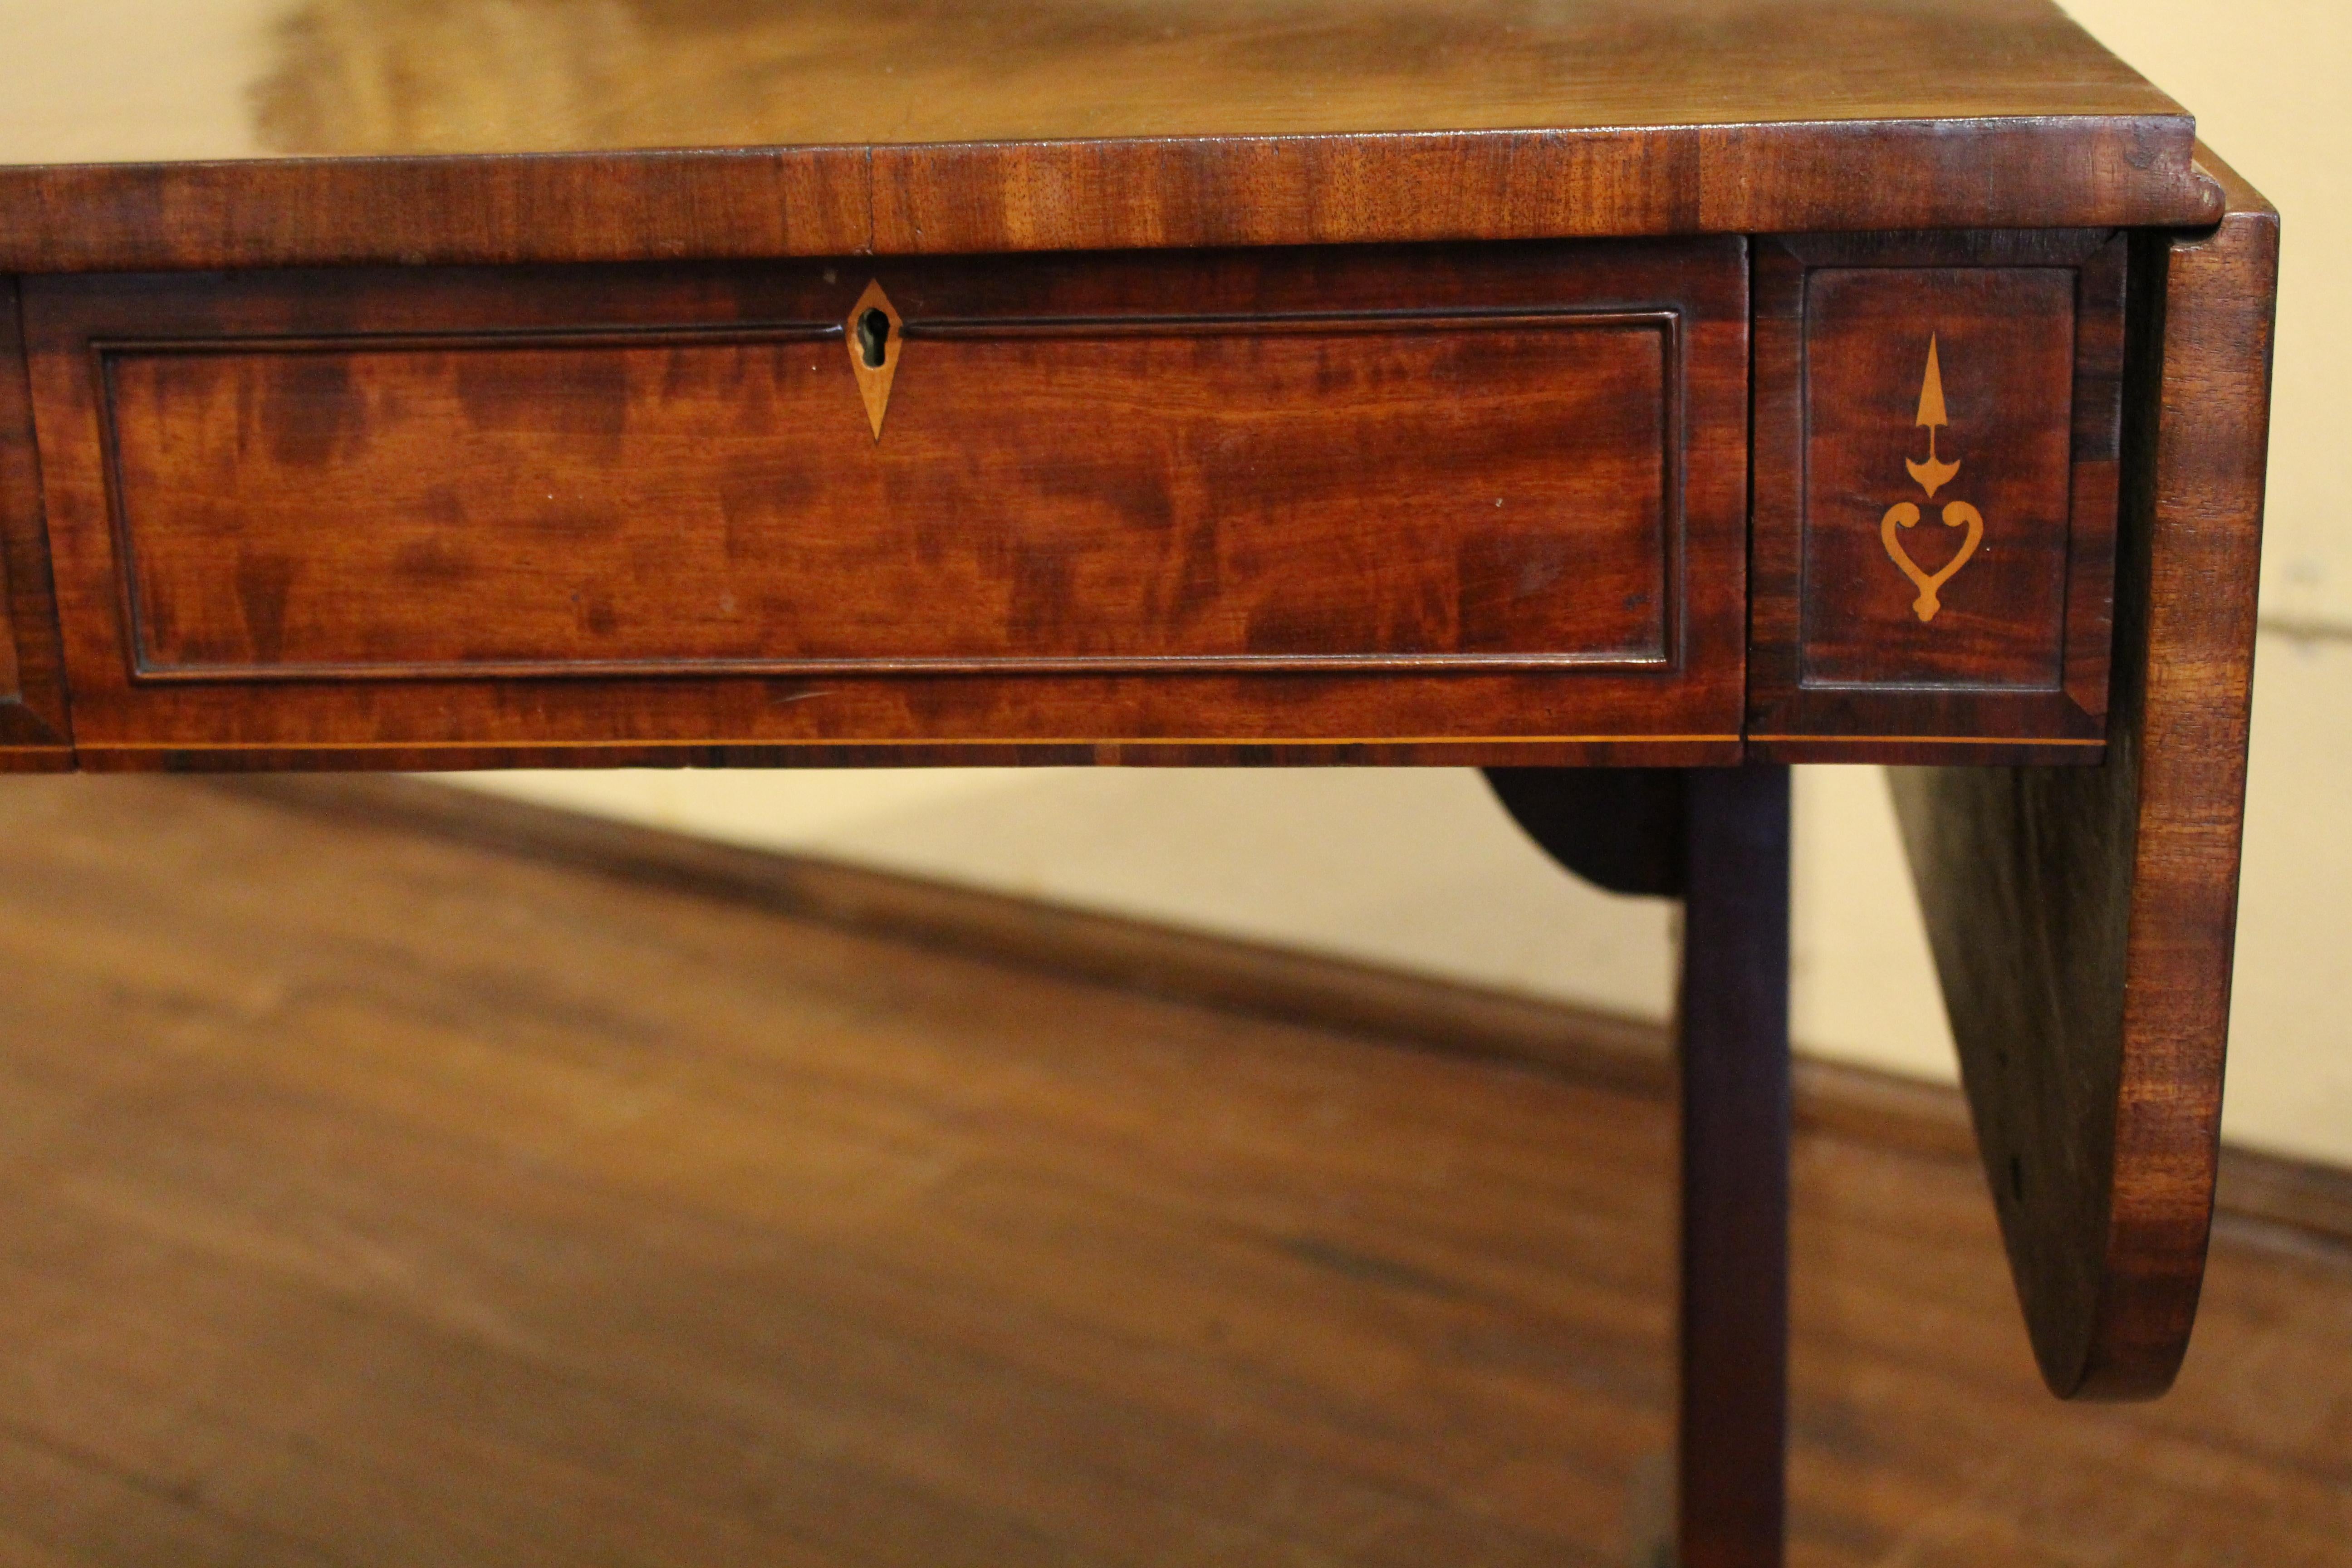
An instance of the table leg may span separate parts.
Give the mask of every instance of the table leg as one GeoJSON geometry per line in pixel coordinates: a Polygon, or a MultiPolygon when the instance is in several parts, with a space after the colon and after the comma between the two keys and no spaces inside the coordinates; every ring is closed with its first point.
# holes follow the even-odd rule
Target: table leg
{"type": "Polygon", "coordinates": [[[1789,1270],[1790,1070],[1788,1020],[1790,943],[1790,774],[1785,766],[1694,771],[1686,775],[1684,933],[1678,1020],[1682,1064],[1682,1179],[1678,1501],[1679,1568],[1778,1568],[1784,1557],[1789,1270]]]}
{"type": "Polygon", "coordinates": [[[1784,1558],[1790,1074],[1788,1022],[1790,775],[1785,766],[1696,770],[1489,770],[1488,778],[1511,816],[1553,858],[1585,879],[1616,891],[1684,898],[1683,969],[1677,1005],[1681,1051],[1682,1190],[1678,1443],[1675,1465],[1648,1471],[1637,1481],[1633,1533],[1636,1568],[1779,1568],[1784,1558]]]}

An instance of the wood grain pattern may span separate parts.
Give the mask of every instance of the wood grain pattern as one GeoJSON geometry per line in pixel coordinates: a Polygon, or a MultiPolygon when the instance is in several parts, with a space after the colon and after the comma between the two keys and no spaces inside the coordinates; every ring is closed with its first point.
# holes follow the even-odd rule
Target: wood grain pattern
{"type": "Polygon", "coordinates": [[[54,603],[51,595],[40,478],[16,279],[0,278],[0,773],[69,768],[71,755],[54,603]]]}
{"type": "MultiPolygon", "coordinates": [[[[274,808],[188,781],[18,779],[0,802],[0,1558],[50,1568],[316,1568],[322,1563],[914,1568],[1121,1568],[1170,1559],[1231,1568],[1623,1568],[1625,1489],[1641,1456],[1670,1442],[1674,1104],[1661,1030],[1641,1088],[1575,1058],[1576,1016],[1513,998],[1507,1034],[1452,1002],[1421,1038],[1564,1048],[1549,1068],[1407,1048],[1364,1014],[1278,1022],[1231,992],[1202,1007],[1132,930],[1107,934],[1141,969],[1064,971],[1053,938],[1090,917],[1034,906],[963,947],[939,921],[974,894],[696,843],[682,847],[718,877],[647,886],[598,855],[646,856],[646,831],[567,818],[583,858],[553,865],[415,831],[370,779],[336,812],[274,808]]],[[[1798,1108],[1790,1555],[1809,1568],[2081,1568],[2140,1542],[2158,1563],[2340,1568],[2352,1463],[2352,1253],[2258,1224],[2221,1226],[2197,1347],[2172,1397],[2156,1405],[2056,1405],[2033,1374],[1974,1160],[1937,1092],[1886,1085],[1832,1117],[1798,1108]],[[1881,1103],[1933,1105],[1933,1137],[1891,1128],[1881,1103]]],[[[1322,983],[1344,1005],[1373,997],[1353,974],[1322,983]]]]}
{"type": "Polygon", "coordinates": [[[2075,277],[2064,268],[1820,268],[1808,279],[1804,563],[1800,686],[1806,690],[1895,684],[2056,691],[2063,687],[2069,548],[2075,277]],[[1930,357],[1950,365],[1950,426],[1923,430],[1914,425],[1930,357]],[[1937,490],[1905,471],[1924,440],[1937,490]],[[1903,505],[1910,520],[1888,545],[1885,514],[1903,505]],[[1947,510],[1956,504],[1972,509],[1972,532],[1947,510]]]}
{"type": "MultiPolygon", "coordinates": [[[[873,247],[883,253],[1594,237],[1888,228],[2039,227],[2210,219],[2210,197],[2175,190],[2161,167],[2132,167],[2137,153],[2170,140],[2162,124],[2061,121],[2075,146],[2054,145],[2052,125],[1933,122],[1820,123],[1821,99],[1790,101],[1800,123],[1423,135],[1231,139],[1210,145],[1151,141],[877,149],[873,247]],[[1079,199],[1047,205],[1037,191],[1074,192],[1079,199]]],[[[1693,43],[1676,63],[1713,57],[1709,44],[1693,43]]],[[[1807,20],[1780,18],[1810,40],[1823,36],[1807,20]]]]}
{"type": "Polygon", "coordinates": [[[267,153],[299,156],[585,151],[646,146],[1039,143],[1698,123],[2177,115],[2177,106],[2042,0],[1875,0],[1862,8],[1794,0],[1575,0],[1538,9],[1496,0],[806,0],[789,7],[693,0],[619,9],[521,0],[307,0],[280,28],[257,116],[267,153]],[[498,49],[463,47],[495,15],[509,30],[498,49]],[[1825,25],[1840,14],[1869,22],[1840,30],[1825,25]]]}
{"type": "Polygon", "coordinates": [[[1986,742],[2042,746],[2039,758],[2096,763],[2105,732],[2123,374],[2126,241],[2105,233],[1775,239],[1758,245],[1755,526],[1749,731],[1763,753],[1795,760],[1915,762],[1983,758],[1986,742]],[[1918,427],[1930,348],[1937,350],[1944,426],[1933,431],[1937,468],[1927,468],[1931,432],[1918,427]],[[1937,592],[1932,620],[1917,613],[1925,589],[1892,556],[1899,548],[1924,579],[1960,563],[1937,592]]]}
{"type": "Polygon", "coordinates": [[[209,127],[181,115],[90,121],[78,85],[106,66],[18,50],[0,67],[0,268],[37,271],[415,262],[480,263],[1531,238],[1864,228],[2180,224],[2212,220],[2212,194],[2189,170],[2190,117],[2041,0],[1574,0],[1534,8],[1512,0],[811,0],[783,7],[720,0],[225,0],[201,8],[155,5],[145,23],[180,44],[174,100],[251,105],[209,127]]]}
{"type": "Polygon", "coordinates": [[[2069,1397],[2147,1397],[2173,1381],[2195,1315],[2213,1197],[2244,788],[2278,235],[2276,214],[2216,160],[2200,158],[2230,192],[2231,215],[2215,233],[2147,247],[2135,324],[2135,373],[2149,401],[2135,410],[2119,584],[2116,721],[2101,770],[1927,770],[1896,774],[1896,798],[1962,1059],[1984,1160],[2039,1361],[2052,1390],[2069,1397]]]}
{"type": "Polygon", "coordinates": [[[907,342],[882,439],[872,439],[840,325],[874,277],[859,263],[616,271],[359,273],[36,280],[28,284],[52,518],[84,751],[393,753],[405,766],[435,746],[576,752],[583,763],[668,744],[695,760],[775,746],[1195,747],[1433,746],[1665,747],[1673,756],[1736,754],[1743,650],[1745,251],[1738,240],[1465,251],[1243,253],[881,266],[907,342]]]}
{"type": "Polygon", "coordinates": [[[113,349],[102,360],[138,680],[374,679],[610,674],[813,675],[1665,666],[1673,658],[1679,350],[1674,316],[1580,312],[1549,316],[1061,321],[961,330],[915,318],[916,352],[878,440],[836,328],[783,325],[743,342],[641,333],[622,341],[483,338],[381,347],[361,341],[113,349]]]}

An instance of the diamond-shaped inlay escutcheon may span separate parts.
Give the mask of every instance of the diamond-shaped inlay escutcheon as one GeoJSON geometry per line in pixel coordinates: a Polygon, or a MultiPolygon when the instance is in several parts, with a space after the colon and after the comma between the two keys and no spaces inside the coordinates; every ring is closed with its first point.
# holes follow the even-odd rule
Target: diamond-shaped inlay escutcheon
{"type": "Polygon", "coordinates": [[[878,281],[871,281],[856,301],[846,321],[846,341],[852,365],[877,443],[880,438],[903,341],[902,320],[878,281]]]}

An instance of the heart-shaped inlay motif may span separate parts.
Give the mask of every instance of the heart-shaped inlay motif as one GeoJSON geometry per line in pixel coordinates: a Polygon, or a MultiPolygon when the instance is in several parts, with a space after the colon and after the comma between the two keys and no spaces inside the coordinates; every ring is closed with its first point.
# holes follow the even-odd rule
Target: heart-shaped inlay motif
{"type": "Polygon", "coordinates": [[[1966,527],[1966,536],[1956,554],[1934,574],[1924,573],[1904,550],[1897,530],[1914,528],[1923,516],[1917,505],[1905,500],[1889,509],[1882,520],[1881,535],[1890,558],[1920,592],[1912,607],[1921,623],[1931,622],[1941,607],[1937,591],[1957,574],[1980,546],[1985,524],[1978,510],[1967,502],[1954,501],[1944,506],[1941,518],[1945,527],[1966,527]]]}
{"type": "MultiPolygon", "coordinates": [[[[1923,571],[1905,550],[1898,531],[1916,527],[1923,516],[1919,504],[1908,501],[1896,503],[1883,515],[1880,532],[1887,555],[1919,592],[1911,608],[1922,624],[1931,622],[1941,608],[1939,591],[1969,560],[1981,544],[1985,525],[1982,516],[1970,503],[1954,500],[1944,507],[1941,519],[1947,527],[1966,527],[1966,538],[1952,558],[1933,574],[1923,571]]],[[[1937,491],[1958,477],[1963,465],[1958,459],[1944,460],[1937,453],[1937,433],[1950,423],[1940,369],[1938,338],[1931,333],[1915,427],[1929,431],[1926,460],[1906,459],[1907,471],[1931,501],[1937,491]]]]}

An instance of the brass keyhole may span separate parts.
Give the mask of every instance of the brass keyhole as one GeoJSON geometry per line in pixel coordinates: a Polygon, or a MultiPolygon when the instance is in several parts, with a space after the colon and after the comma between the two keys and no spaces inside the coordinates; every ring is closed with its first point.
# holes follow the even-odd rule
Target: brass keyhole
{"type": "Polygon", "coordinates": [[[856,335],[865,365],[870,369],[881,369],[886,363],[891,324],[890,318],[878,309],[868,309],[860,314],[856,325],[856,335]]]}

